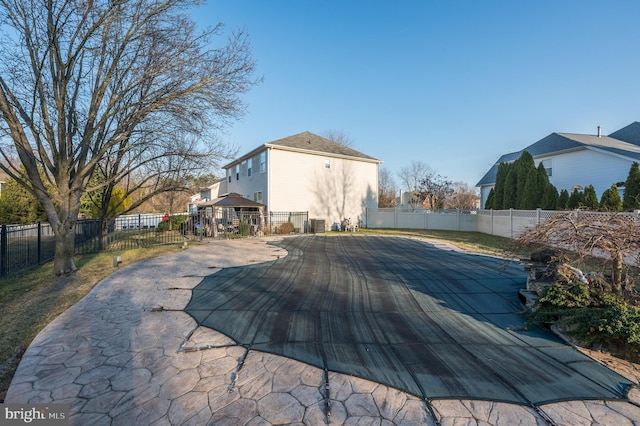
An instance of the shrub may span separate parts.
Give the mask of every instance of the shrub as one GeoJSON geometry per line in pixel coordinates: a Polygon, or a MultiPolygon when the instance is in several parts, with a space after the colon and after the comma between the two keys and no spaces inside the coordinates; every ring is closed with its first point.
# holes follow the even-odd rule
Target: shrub
{"type": "Polygon", "coordinates": [[[279,234],[288,234],[293,233],[295,229],[293,223],[289,222],[287,222],[282,224],[276,228],[276,233],[279,234]]]}
{"type": "Polygon", "coordinates": [[[590,324],[590,330],[594,329],[607,337],[632,344],[640,345],[640,308],[635,306],[621,305],[606,308],[601,311],[600,315],[594,316],[590,324]]]}
{"type": "Polygon", "coordinates": [[[631,353],[637,353],[640,349],[640,307],[630,305],[621,297],[581,283],[569,286],[556,283],[548,287],[538,301],[535,312],[529,319],[529,323],[556,324],[562,326],[566,333],[574,338],[582,344],[591,345],[595,343],[600,344],[626,345],[631,353]]]}
{"type": "Polygon", "coordinates": [[[242,236],[248,236],[250,233],[250,226],[248,222],[241,222],[238,227],[238,234],[242,236]]]}
{"type": "MultiPolygon", "coordinates": [[[[171,229],[174,230],[179,230],[181,225],[185,222],[186,218],[185,216],[181,215],[179,216],[173,216],[170,218],[171,224],[171,229]]],[[[170,221],[167,220],[160,222],[156,228],[158,232],[168,231],[169,229],[169,222],[170,221]]]]}

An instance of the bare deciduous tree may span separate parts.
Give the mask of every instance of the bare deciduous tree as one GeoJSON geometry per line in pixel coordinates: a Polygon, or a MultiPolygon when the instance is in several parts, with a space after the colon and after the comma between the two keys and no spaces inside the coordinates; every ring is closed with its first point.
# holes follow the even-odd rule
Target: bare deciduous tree
{"type": "Polygon", "coordinates": [[[450,186],[453,191],[446,201],[444,206],[447,208],[470,209],[476,208],[479,197],[476,189],[463,182],[455,182],[450,186]]]}
{"type": "Polygon", "coordinates": [[[421,161],[412,161],[410,165],[402,167],[398,175],[405,190],[412,193],[412,198],[410,202],[414,207],[421,207],[424,200],[420,195],[420,188],[422,183],[434,175],[434,171],[425,163],[421,161]]]}
{"type": "Polygon", "coordinates": [[[379,167],[378,200],[378,207],[383,208],[392,207],[396,207],[396,187],[390,172],[387,168],[383,167],[379,167]]]}
{"type": "Polygon", "coordinates": [[[130,176],[136,171],[152,188],[161,189],[167,177],[158,171],[173,172],[180,156],[189,151],[201,159],[212,152],[209,146],[198,144],[207,138],[207,130],[219,128],[245,111],[239,96],[257,82],[251,78],[254,68],[246,35],[238,32],[221,41],[222,25],[198,34],[192,19],[184,11],[200,2],[193,0],[93,0],[82,2],[63,0],[0,0],[0,139],[5,135],[10,142],[0,148],[5,159],[16,153],[19,164],[0,164],[0,168],[31,191],[43,206],[56,238],[54,274],[74,272],[74,230],[80,206],[80,198],[96,168],[101,167],[110,176],[102,185],[135,181],[130,176]]]}
{"type": "Polygon", "coordinates": [[[536,227],[526,230],[518,236],[518,242],[526,246],[547,245],[575,252],[583,258],[589,255],[599,257],[606,256],[611,263],[611,283],[614,293],[622,293],[623,275],[625,260],[632,260],[636,262],[640,253],[640,228],[637,217],[627,214],[615,212],[588,212],[575,210],[556,213],[552,217],[536,227]]]}
{"type": "Polygon", "coordinates": [[[434,173],[424,179],[420,184],[418,192],[420,194],[420,198],[425,201],[429,208],[437,209],[441,209],[445,207],[445,202],[453,194],[452,182],[440,175],[434,173]]]}
{"type": "Polygon", "coordinates": [[[349,148],[353,148],[354,142],[346,133],[344,130],[329,129],[323,132],[322,135],[325,138],[331,141],[347,147],[349,148]]]}

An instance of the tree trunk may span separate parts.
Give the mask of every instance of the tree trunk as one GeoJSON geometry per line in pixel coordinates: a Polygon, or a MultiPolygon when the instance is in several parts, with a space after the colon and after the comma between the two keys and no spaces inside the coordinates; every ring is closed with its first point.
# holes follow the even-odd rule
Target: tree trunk
{"type": "Polygon", "coordinates": [[[54,269],[54,274],[58,276],[70,273],[77,270],[74,259],[75,245],[75,227],[64,223],[57,227],[57,231],[55,233],[55,246],[54,269]]]}
{"type": "Polygon", "coordinates": [[[612,259],[612,289],[615,294],[622,294],[622,280],[623,260],[622,253],[617,252],[612,259]]]}
{"type": "Polygon", "coordinates": [[[98,246],[100,251],[106,250],[108,246],[108,239],[109,227],[111,223],[111,219],[105,218],[104,217],[100,219],[100,235],[98,239],[98,246]]]}

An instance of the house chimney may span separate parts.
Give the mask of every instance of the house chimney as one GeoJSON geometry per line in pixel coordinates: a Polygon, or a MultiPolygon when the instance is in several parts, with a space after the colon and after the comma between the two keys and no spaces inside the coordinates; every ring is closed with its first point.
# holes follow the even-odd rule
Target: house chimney
{"type": "Polygon", "coordinates": [[[599,124],[597,127],[597,137],[601,137],[601,127],[599,124]]]}

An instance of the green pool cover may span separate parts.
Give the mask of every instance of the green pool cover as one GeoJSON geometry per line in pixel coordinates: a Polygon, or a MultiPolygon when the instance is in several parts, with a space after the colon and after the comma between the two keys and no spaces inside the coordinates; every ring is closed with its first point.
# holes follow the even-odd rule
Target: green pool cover
{"type": "Polygon", "coordinates": [[[517,291],[525,286],[526,274],[522,266],[510,261],[444,249],[415,239],[367,236],[302,236],[285,239],[278,244],[288,251],[288,256],[265,264],[225,269],[205,278],[193,291],[192,299],[185,310],[201,325],[220,331],[248,348],[285,356],[333,371],[356,376],[388,385],[426,399],[448,398],[493,400],[535,405],[560,400],[625,398],[627,389],[632,383],[565,344],[546,330],[527,330],[520,313],[523,309],[517,291]]]}

